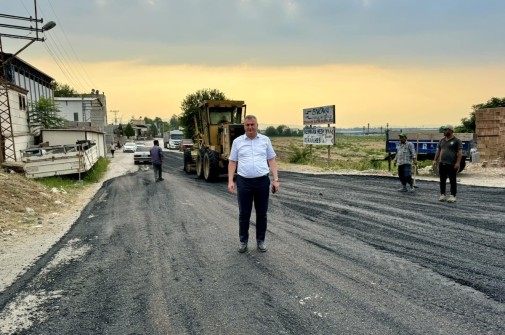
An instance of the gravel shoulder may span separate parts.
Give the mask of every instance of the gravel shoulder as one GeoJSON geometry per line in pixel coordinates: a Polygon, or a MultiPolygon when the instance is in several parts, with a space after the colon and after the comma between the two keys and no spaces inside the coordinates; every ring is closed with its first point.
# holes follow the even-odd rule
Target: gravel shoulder
{"type": "MultiPolygon", "coordinates": [[[[82,211],[106,181],[119,176],[138,171],[139,167],[133,164],[132,154],[117,151],[109,166],[108,170],[102,181],[86,188],[70,201],[61,203],[57,212],[50,212],[39,216],[43,218],[24,230],[0,230],[0,267],[2,271],[0,278],[0,293],[9,286],[57,242],[66,234],[79,217],[82,211]]],[[[458,176],[458,183],[470,185],[505,188],[505,168],[490,167],[484,168],[477,164],[469,164],[463,173],[458,176]]],[[[330,171],[311,166],[286,164],[279,161],[279,167],[282,175],[282,171],[298,172],[310,174],[336,174],[359,175],[372,175],[389,176],[394,180],[395,174],[391,172],[363,171],[352,171],[348,170],[330,171]]],[[[430,175],[428,171],[421,171],[416,178],[423,180],[439,181],[436,176],[430,175]]],[[[30,204],[30,200],[26,200],[26,205],[30,204]]]]}

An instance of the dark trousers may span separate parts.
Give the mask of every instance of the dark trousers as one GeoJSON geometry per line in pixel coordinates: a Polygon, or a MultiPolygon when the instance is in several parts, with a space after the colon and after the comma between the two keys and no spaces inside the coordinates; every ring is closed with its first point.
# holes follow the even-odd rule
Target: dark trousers
{"type": "Polygon", "coordinates": [[[457,184],[456,180],[457,170],[454,169],[454,165],[441,163],[439,166],[440,186],[440,193],[445,195],[446,191],[446,181],[449,177],[451,191],[451,195],[456,196],[457,190],[457,184]]]}
{"type": "Polygon", "coordinates": [[[264,241],[267,228],[267,215],[269,196],[270,178],[266,176],[255,178],[245,178],[238,175],[236,179],[239,210],[239,234],[240,242],[248,243],[250,220],[253,202],[256,213],[256,238],[257,242],[264,241]]]}
{"type": "Polygon", "coordinates": [[[403,164],[398,166],[398,174],[400,181],[403,186],[406,186],[407,183],[412,186],[413,185],[412,172],[412,166],[409,164],[403,164]]]}
{"type": "Polygon", "coordinates": [[[155,180],[162,179],[162,164],[152,163],[153,167],[155,180]]]}

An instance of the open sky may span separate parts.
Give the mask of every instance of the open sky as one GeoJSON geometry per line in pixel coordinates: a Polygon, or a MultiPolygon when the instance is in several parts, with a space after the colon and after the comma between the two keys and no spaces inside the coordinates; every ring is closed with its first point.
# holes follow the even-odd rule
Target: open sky
{"type": "MultiPolygon", "coordinates": [[[[33,43],[18,56],[60,82],[87,93],[93,88],[105,93],[109,111],[119,111],[118,117],[124,124],[133,116],[160,117],[167,120],[174,114],[180,114],[181,101],[188,95],[202,89],[219,89],[230,99],[245,100],[248,113],[257,115],[260,126],[284,124],[297,127],[303,124],[302,109],[330,105],[336,105],[336,127],[381,127],[438,126],[449,123],[457,125],[463,117],[468,117],[474,104],[483,103],[493,97],[505,97],[505,31],[503,24],[505,1],[500,0],[159,0],[37,0],[38,17],[58,23],[56,27],[45,33],[46,41],[33,43]]],[[[35,16],[34,0],[1,0],[0,13],[19,16],[35,16]]],[[[23,40],[2,38],[4,52],[14,53],[27,43],[23,40]]],[[[25,34],[29,32],[0,27],[0,33],[25,34]]],[[[31,23],[0,18],[0,23],[27,25],[31,23]]],[[[114,114],[109,112],[109,121],[113,120],[114,114]]]]}

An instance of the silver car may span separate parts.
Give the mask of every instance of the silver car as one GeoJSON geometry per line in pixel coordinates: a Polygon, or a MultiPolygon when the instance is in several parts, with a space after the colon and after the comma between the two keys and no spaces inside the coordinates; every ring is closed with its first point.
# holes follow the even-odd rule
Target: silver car
{"type": "Polygon", "coordinates": [[[137,147],[135,143],[131,142],[128,142],[123,145],[123,152],[130,152],[134,153],[135,152],[137,147]]]}
{"type": "Polygon", "coordinates": [[[135,152],[134,153],[134,164],[147,163],[151,164],[151,156],[150,151],[151,147],[141,146],[137,147],[135,152]]]}

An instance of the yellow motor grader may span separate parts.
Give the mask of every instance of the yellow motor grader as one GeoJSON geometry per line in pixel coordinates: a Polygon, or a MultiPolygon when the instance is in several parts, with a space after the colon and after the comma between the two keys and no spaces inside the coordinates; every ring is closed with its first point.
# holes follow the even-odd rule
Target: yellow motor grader
{"type": "Polygon", "coordinates": [[[245,133],[243,122],[246,112],[246,106],[243,101],[227,100],[207,100],[199,105],[198,115],[195,119],[195,146],[191,149],[185,149],[184,154],[184,169],[187,174],[196,171],[197,176],[208,181],[214,181],[222,174],[228,173],[228,161],[233,140],[239,136],[245,133]]]}

